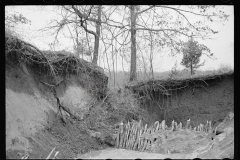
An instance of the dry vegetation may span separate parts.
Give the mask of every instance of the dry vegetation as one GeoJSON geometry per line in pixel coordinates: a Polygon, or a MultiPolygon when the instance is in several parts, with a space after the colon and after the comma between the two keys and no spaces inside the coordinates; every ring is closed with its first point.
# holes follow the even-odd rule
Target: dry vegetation
{"type": "MultiPolygon", "coordinates": [[[[154,76],[156,80],[162,80],[171,78],[172,79],[177,79],[182,78],[182,79],[186,78],[202,76],[206,75],[210,75],[221,74],[226,73],[230,71],[233,71],[232,67],[228,65],[223,64],[216,70],[207,70],[201,71],[203,70],[197,70],[195,74],[191,76],[190,73],[190,71],[185,69],[186,70],[177,70],[175,74],[173,76],[171,72],[172,71],[158,72],[154,72],[154,76]]],[[[129,74],[128,72],[124,72],[120,71],[115,73],[115,81],[114,83],[113,72],[109,73],[110,72],[105,72],[105,74],[109,77],[109,81],[108,86],[112,88],[115,88],[124,87],[125,84],[128,83],[129,74]]],[[[148,76],[147,76],[142,72],[138,72],[137,74],[138,78],[138,81],[146,81],[152,79],[148,76]]],[[[150,75],[150,74],[151,73],[147,74],[150,75]]]]}
{"type": "MultiPolygon", "coordinates": [[[[107,78],[99,68],[71,54],[65,54],[62,52],[54,53],[47,51],[41,51],[36,47],[15,37],[8,33],[5,33],[5,50],[6,72],[8,68],[21,67],[22,62],[37,75],[36,79],[42,76],[46,76],[47,83],[56,86],[61,82],[57,81],[57,77],[62,77],[70,75],[74,75],[80,79],[84,79],[78,83],[94,97],[92,102],[89,102],[90,108],[83,121],[79,121],[70,116],[66,120],[65,126],[56,115],[52,125],[53,126],[45,126],[48,134],[56,138],[60,138],[58,142],[62,147],[58,146],[59,157],[66,158],[73,158],[74,155],[81,153],[85,153],[93,149],[101,149],[101,147],[113,146],[114,144],[113,136],[115,131],[115,127],[121,122],[125,122],[135,120],[141,120],[145,123],[150,123],[152,119],[145,110],[141,109],[135,96],[129,90],[113,91],[107,91],[107,78]],[[86,138],[81,141],[76,137],[81,136],[86,138]],[[82,77],[86,73],[87,77],[82,77]],[[72,144],[70,148],[69,148],[68,144],[72,144]],[[66,150],[71,153],[66,154],[66,150]],[[98,82],[93,84],[91,81],[98,82]],[[75,142],[79,140],[79,144],[75,142]],[[65,135],[63,136],[57,136],[59,135],[65,135]]],[[[35,156],[40,156],[35,153],[35,156]]]]}

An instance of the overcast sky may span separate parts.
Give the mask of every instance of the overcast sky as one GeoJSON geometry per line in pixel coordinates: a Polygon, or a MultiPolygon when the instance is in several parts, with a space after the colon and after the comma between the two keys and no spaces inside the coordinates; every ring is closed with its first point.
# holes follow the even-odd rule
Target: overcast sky
{"type": "MultiPolygon", "coordinates": [[[[213,24],[210,26],[219,31],[219,33],[213,36],[213,40],[205,40],[199,42],[208,46],[216,58],[216,60],[207,59],[205,66],[201,67],[200,70],[216,69],[223,64],[228,65],[233,67],[234,65],[234,21],[233,6],[222,6],[225,13],[230,15],[228,20],[222,25],[218,23],[213,24]]],[[[31,20],[31,25],[21,25],[18,29],[22,34],[26,41],[30,42],[36,46],[41,49],[49,49],[49,44],[54,39],[45,34],[37,32],[37,30],[47,26],[46,25],[51,19],[56,18],[57,14],[52,11],[52,7],[46,7],[42,10],[40,7],[32,6],[7,6],[5,10],[9,12],[16,12],[20,13],[28,19],[31,20]]],[[[155,71],[162,71],[171,70],[171,69],[176,61],[180,64],[181,56],[175,57],[171,57],[166,53],[162,53],[157,55],[153,62],[155,71]]],[[[61,44],[58,49],[63,49],[72,48],[72,41],[62,38],[61,44]]],[[[125,71],[129,69],[129,64],[125,63],[125,71]]],[[[179,69],[183,69],[182,65],[178,65],[179,69]]],[[[118,70],[121,70],[121,67],[118,67],[118,70]]],[[[103,67],[103,63],[99,64],[103,67]]],[[[122,64],[118,64],[119,66],[122,64]]]]}

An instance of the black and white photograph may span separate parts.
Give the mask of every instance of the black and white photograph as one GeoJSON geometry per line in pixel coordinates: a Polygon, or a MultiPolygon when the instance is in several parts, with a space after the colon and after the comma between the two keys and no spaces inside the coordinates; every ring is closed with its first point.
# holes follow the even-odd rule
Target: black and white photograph
{"type": "Polygon", "coordinates": [[[177,5],[116,5],[106,4],[98,5],[5,5],[5,121],[6,159],[196,159],[234,159],[234,149],[234,93],[234,5],[177,5]]]}

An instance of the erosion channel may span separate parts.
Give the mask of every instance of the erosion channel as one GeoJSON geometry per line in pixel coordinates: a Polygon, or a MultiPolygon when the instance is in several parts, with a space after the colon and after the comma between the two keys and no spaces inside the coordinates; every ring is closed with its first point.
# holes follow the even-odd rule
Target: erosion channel
{"type": "Polygon", "coordinates": [[[150,158],[218,158],[234,158],[234,72],[183,79],[152,80],[141,82],[130,83],[120,90],[115,91],[108,88],[108,78],[104,73],[103,69],[71,54],[67,54],[63,51],[54,52],[46,51],[41,51],[36,47],[9,34],[5,34],[5,43],[6,107],[6,159],[19,159],[23,157],[31,159],[40,158],[90,158],[94,159],[111,158],[130,158],[134,159],[139,158],[145,159],[150,158]]]}

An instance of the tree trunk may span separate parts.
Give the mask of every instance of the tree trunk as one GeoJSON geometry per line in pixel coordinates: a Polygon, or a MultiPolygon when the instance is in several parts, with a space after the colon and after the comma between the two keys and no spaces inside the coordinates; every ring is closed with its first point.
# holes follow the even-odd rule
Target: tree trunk
{"type": "Polygon", "coordinates": [[[131,56],[130,73],[130,81],[133,81],[137,79],[136,72],[136,21],[137,15],[135,11],[135,7],[137,6],[132,5],[130,6],[131,18],[130,16],[131,20],[131,56]]]}
{"type": "Polygon", "coordinates": [[[151,37],[150,42],[150,48],[151,46],[150,51],[150,70],[152,75],[152,79],[154,79],[153,65],[153,49],[152,36],[151,31],[150,34],[150,39],[151,37]]]}
{"type": "Polygon", "coordinates": [[[95,39],[94,50],[92,63],[97,65],[98,57],[99,44],[100,34],[101,18],[101,5],[99,5],[98,8],[98,22],[96,24],[96,32],[95,39]]]}
{"type": "Polygon", "coordinates": [[[193,68],[192,64],[193,66],[192,61],[191,59],[191,63],[190,67],[191,71],[191,75],[193,75],[193,68]]]}

